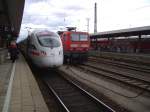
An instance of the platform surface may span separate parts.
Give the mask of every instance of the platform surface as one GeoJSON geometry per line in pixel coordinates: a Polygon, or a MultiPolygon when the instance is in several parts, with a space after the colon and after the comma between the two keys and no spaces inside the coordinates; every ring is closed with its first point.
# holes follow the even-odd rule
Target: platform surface
{"type": "MultiPolygon", "coordinates": [[[[5,106],[3,106],[3,110],[8,110],[8,112],[49,112],[49,111],[45,102],[44,101],[43,97],[36,81],[30,69],[23,56],[21,55],[20,55],[18,60],[14,63],[12,69],[13,69],[14,67],[14,76],[13,78],[11,91],[9,104],[8,109],[4,109],[5,106]]],[[[5,104],[7,97],[7,95],[5,95],[5,99],[3,104],[5,104]]],[[[11,74],[12,76],[13,72],[13,70],[12,70],[11,74]]],[[[10,61],[10,65],[12,64],[10,61]]],[[[11,81],[11,78],[10,79],[11,81]]],[[[6,104],[7,106],[7,103],[6,104]]]]}
{"type": "Polygon", "coordinates": [[[7,60],[4,61],[6,62],[0,63],[0,112],[2,112],[2,109],[4,104],[5,98],[7,91],[8,86],[10,77],[13,64],[12,65],[11,60],[7,59],[7,60]]]}

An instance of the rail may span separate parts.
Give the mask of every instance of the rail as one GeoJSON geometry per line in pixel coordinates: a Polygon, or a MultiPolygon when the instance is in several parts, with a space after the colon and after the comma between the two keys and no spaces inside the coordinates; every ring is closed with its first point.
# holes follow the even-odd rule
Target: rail
{"type": "Polygon", "coordinates": [[[97,57],[88,57],[88,61],[92,62],[96,62],[110,65],[120,67],[122,68],[134,70],[147,73],[150,73],[150,69],[149,66],[141,65],[127,63],[118,61],[111,60],[103,58],[97,57]]]}
{"type": "Polygon", "coordinates": [[[133,87],[135,87],[141,89],[146,92],[150,92],[150,87],[149,89],[150,85],[150,82],[140,79],[130,76],[125,75],[118,73],[108,70],[102,69],[98,67],[92,65],[86,64],[78,66],[79,68],[88,70],[89,71],[95,74],[103,76],[113,80],[116,80],[125,84],[127,84],[133,87]]]}
{"type": "Polygon", "coordinates": [[[47,84],[51,90],[55,95],[60,102],[64,107],[66,111],[67,112],[86,112],[88,111],[93,112],[116,112],[102,102],[95,97],[91,95],[91,94],[87,92],[77,85],[65,78],[61,76],[61,74],[57,72],[58,74],[59,75],[54,74],[49,80],[47,78],[46,81],[47,84]]]}

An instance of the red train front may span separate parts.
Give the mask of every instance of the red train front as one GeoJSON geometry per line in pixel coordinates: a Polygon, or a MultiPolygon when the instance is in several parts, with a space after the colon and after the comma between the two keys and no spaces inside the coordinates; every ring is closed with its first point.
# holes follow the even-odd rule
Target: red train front
{"type": "Polygon", "coordinates": [[[62,41],[63,45],[64,53],[64,62],[68,62],[72,63],[76,61],[80,62],[81,64],[82,62],[87,60],[88,52],[90,47],[90,43],[89,34],[86,32],[70,31],[65,31],[60,34],[61,36],[62,41]]]}

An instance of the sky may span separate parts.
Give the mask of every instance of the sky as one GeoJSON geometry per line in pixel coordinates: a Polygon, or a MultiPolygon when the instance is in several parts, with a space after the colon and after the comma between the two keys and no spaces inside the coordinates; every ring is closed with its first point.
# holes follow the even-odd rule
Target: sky
{"type": "Polygon", "coordinates": [[[89,18],[89,33],[93,33],[94,31],[94,3],[97,3],[97,30],[98,32],[115,30],[128,28],[144,26],[149,26],[150,24],[150,0],[25,0],[25,5],[24,12],[21,29],[25,29],[26,27],[39,28],[48,28],[53,31],[64,30],[66,26],[70,26],[77,27],[77,30],[82,31],[87,31],[88,20],[89,18]]]}

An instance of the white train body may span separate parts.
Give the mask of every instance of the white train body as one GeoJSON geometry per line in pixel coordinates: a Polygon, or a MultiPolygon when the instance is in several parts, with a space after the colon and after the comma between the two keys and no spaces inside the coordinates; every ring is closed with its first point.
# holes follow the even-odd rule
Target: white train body
{"type": "Polygon", "coordinates": [[[27,44],[26,51],[27,55],[36,66],[43,68],[54,67],[58,67],[62,65],[63,63],[63,49],[61,40],[58,34],[55,33],[47,30],[35,30],[28,36],[26,46],[27,44]]]}

